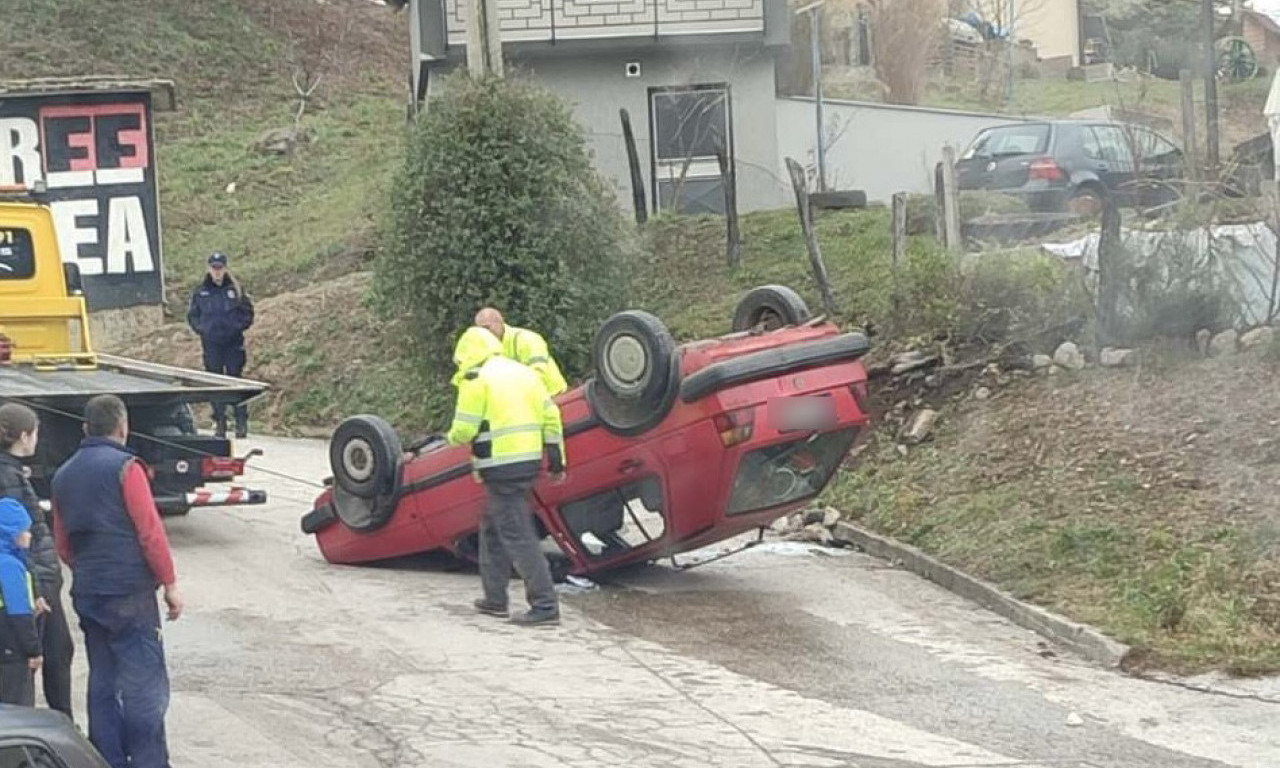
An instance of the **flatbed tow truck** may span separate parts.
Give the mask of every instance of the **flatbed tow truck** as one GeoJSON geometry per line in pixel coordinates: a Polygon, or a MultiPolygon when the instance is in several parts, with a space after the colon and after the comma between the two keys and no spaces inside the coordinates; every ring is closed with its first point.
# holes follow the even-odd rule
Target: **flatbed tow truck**
{"type": "Polygon", "coordinates": [[[61,260],[52,215],[42,190],[23,187],[0,187],[0,403],[20,402],[36,410],[41,420],[38,453],[30,462],[31,478],[40,496],[47,498],[52,473],[75,451],[83,435],[81,414],[86,403],[96,395],[113,394],[124,400],[130,414],[130,447],[146,463],[159,510],[166,515],[182,515],[197,507],[265,504],[266,492],[233,485],[257,450],[237,458],[230,440],[197,433],[191,404],[200,402],[247,403],[268,389],[264,383],[117,357],[96,352],[91,341],[87,310],[77,265],[61,260]]]}

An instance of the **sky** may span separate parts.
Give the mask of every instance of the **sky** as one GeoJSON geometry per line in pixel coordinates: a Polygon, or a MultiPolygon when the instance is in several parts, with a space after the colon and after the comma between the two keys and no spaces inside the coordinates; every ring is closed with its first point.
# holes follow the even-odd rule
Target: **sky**
{"type": "Polygon", "coordinates": [[[1256,10],[1266,13],[1280,21],[1280,0],[1253,0],[1252,7],[1256,10]]]}

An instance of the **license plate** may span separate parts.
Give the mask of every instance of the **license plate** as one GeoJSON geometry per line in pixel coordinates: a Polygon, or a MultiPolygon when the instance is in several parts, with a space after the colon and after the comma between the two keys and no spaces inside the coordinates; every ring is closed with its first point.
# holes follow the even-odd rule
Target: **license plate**
{"type": "Polygon", "coordinates": [[[837,413],[835,399],[829,396],[810,396],[773,399],[769,404],[769,417],[771,426],[776,430],[785,432],[796,431],[812,431],[829,429],[837,424],[837,413]]]}

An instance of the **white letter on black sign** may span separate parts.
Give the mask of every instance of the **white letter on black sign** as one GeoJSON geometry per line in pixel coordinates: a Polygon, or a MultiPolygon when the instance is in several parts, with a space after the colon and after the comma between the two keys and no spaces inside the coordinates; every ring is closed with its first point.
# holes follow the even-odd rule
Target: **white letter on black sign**
{"type": "Polygon", "coordinates": [[[98,230],[96,222],[86,227],[77,226],[77,218],[90,218],[96,220],[98,213],[98,203],[95,198],[52,202],[51,207],[63,261],[78,264],[82,275],[99,275],[103,273],[103,260],[95,255],[81,260],[79,254],[79,246],[96,244],[98,240],[98,230]]]}
{"type": "Polygon", "coordinates": [[[39,132],[35,122],[25,118],[0,119],[0,185],[12,185],[21,183],[29,187],[35,181],[43,177],[42,163],[39,151],[39,132]]]}
{"type": "Polygon", "coordinates": [[[136,197],[112,198],[109,203],[107,269],[108,274],[128,274],[131,259],[133,272],[151,272],[155,269],[148,238],[145,219],[140,198],[136,197]]]}

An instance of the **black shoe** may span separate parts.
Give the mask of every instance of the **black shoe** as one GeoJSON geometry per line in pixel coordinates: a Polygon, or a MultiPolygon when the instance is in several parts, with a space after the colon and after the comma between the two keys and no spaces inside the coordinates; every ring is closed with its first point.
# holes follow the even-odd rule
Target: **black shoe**
{"type": "Polygon", "coordinates": [[[511,617],[510,623],[523,626],[557,626],[560,622],[560,616],[557,609],[545,609],[541,610],[532,610],[511,617]]]}
{"type": "Polygon", "coordinates": [[[247,438],[248,434],[247,426],[245,427],[237,427],[235,434],[236,438],[241,439],[247,438]]]}
{"type": "Polygon", "coordinates": [[[477,612],[485,615],[503,618],[509,617],[509,609],[505,606],[500,606],[482,599],[478,599],[473,604],[477,612]]]}
{"type": "Polygon", "coordinates": [[[215,437],[219,439],[225,439],[227,436],[227,428],[225,425],[221,425],[215,428],[215,437]]]}

